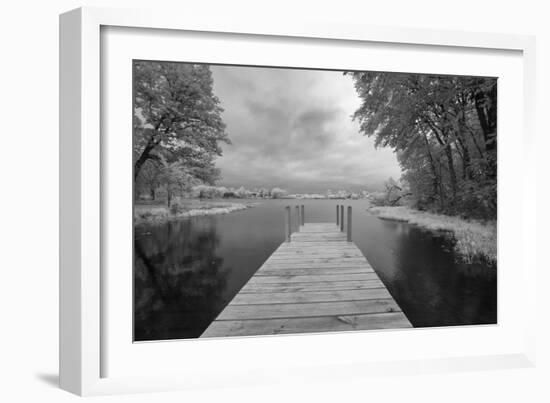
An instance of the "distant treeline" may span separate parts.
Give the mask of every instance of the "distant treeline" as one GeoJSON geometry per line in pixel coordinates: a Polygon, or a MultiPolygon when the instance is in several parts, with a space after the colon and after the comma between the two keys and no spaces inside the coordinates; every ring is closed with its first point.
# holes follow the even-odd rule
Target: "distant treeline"
{"type": "Polygon", "coordinates": [[[376,146],[390,147],[395,151],[404,174],[399,185],[389,182],[386,186],[410,195],[417,208],[433,210],[449,214],[458,214],[463,216],[490,219],[496,218],[497,202],[497,80],[493,78],[366,72],[347,73],[353,77],[356,90],[362,103],[353,116],[360,124],[361,133],[374,137],[376,146]]]}
{"type": "MultiPolygon", "coordinates": [[[[370,198],[376,193],[371,193],[364,191],[353,193],[345,190],[331,191],[321,194],[306,193],[292,194],[285,189],[276,187],[272,188],[256,188],[248,189],[243,186],[237,188],[231,187],[200,184],[186,188],[182,188],[176,191],[172,190],[173,195],[189,199],[214,199],[229,198],[246,199],[251,198],[274,199],[288,198],[295,199],[357,199],[370,198]]],[[[138,191],[138,199],[145,200],[167,200],[167,194],[166,187],[162,183],[158,183],[151,187],[140,187],[138,191]]]]}
{"type": "Polygon", "coordinates": [[[199,185],[194,187],[193,187],[191,192],[188,196],[201,199],[204,198],[208,199],[221,198],[270,198],[274,199],[286,197],[288,193],[286,190],[277,187],[270,189],[262,188],[250,190],[245,188],[242,186],[238,188],[219,186],[199,185]]]}
{"type": "MultiPolygon", "coordinates": [[[[172,196],[181,197],[191,199],[210,199],[233,198],[241,199],[252,198],[258,198],[275,199],[288,197],[288,191],[277,187],[269,189],[265,188],[253,189],[247,189],[242,186],[238,188],[202,184],[198,185],[172,190],[172,196]]],[[[142,188],[137,197],[142,200],[167,200],[168,196],[166,191],[166,187],[159,183],[157,187],[151,188],[142,188]]]]}
{"type": "Polygon", "coordinates": [[[187,196],[193,198],[205,198],[209,199],[218,198],[264,198],[277,199],[282,198],[315,199],[354,199],[365,198],[370,195],[366,190],[359,193],[353,193],[345,190],[333,191],[329,190],[325,193],[321,194],[305,193],[301,193],[293,194],[284,189],[276,187],[271,189],[265,188],[258,188],[248,189],[242,186],[238,188],[219,186],[199,185],[192,188],[192,190],[187,196]]]}

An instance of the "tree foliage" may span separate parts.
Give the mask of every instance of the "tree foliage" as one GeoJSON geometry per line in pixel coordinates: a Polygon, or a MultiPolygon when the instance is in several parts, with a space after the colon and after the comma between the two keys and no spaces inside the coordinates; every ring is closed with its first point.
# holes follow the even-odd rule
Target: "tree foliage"
{"type": "Polygon", "coordinates": [[[137,61],[134,65],[134,106],[133,110],[134,132],[134,175],[137,185],[147,183],[150,187],[158,181],[154,178],[161,177],[165,185],[177,176],[179,184],[184,179],[191,182],[195,180],[211,184],[219,178],[220,173],[213,162],[222,152],[220,142],[229,142],[221,115],[223,111],[218,100],[213,91],[213,81],[210,69],[205,65],[163,62],[137,61]]]}
{"type": "Polygon", "coordinates": [[[497,130],[496,122],[497,88],[496,79],[490,78],[368,72],[347,73],[353,77],[356,90],[362,102],[353,116],[359,123],[362,134],[374,137],[376,146],[391,147],[396,153],[404,174],[402,180],[406,181],[418,207],[434,209],[448,213],[489,218],[496,218],[496,172],[497,130]]]}
{"type": "Polygon", "coordinates": [[[275,199],[282,198],[287,195],[287,191],[283,189],[276,187],[272,189],[271,190],[270,194],[273,199],[275,199]]]}

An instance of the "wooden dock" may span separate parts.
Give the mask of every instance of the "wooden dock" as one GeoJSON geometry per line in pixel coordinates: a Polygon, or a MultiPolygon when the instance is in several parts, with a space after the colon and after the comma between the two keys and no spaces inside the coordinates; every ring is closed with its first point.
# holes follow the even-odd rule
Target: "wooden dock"
{"type": "Polygon", "coordinates": [[[290,219],[287,228],[289,237],[265,262],[200,337],[221,337],[338,331],[401,328],[412,327],[409,321],[359,249],[351,240],[351,207],[348,211],[348,233],[343,233],[343,206],[337,213],[337,223],[303,223],[303,209],[294,233],[290,234],[290,219]]]}

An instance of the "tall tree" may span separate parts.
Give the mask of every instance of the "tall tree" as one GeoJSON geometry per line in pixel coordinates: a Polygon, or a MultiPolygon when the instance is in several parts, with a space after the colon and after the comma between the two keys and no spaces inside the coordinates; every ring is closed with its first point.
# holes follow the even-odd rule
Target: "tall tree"
{"type": "Polygon", "coordinates": [[[493,219],[496,214],[496,79],[491,78],[367,72],[347,73],[352,75],[356,90],[362,102],[353,117],[360,125],[360,130],[363,134],[374,137],[376,146],[391,147],[396,153],[404,174],[418,203],[450,213],[482,215],[493,219]]]}
{"type": "Polygon", "coordinates": [[[135,183],[137,189],[138,195],[140,190],[144,190],[148,192],[151,200],[156,200],[156,192],[161,183],[161,177],[162,167],[159,163],[155,161],[149,160],[143,165],[139,175],[135,183]]]}
{"type": "Polygon", "coordinates": [[[222,110],[219,100],[213,92],[213,81],[210,69],[205,65],[178,63],[143,61],[136,61],[133,66],[134,74],[134,177],[137,178],[145,162],[151,160],[160,161],[161,154],[170,163],[174,161],[197,168],[202,164],[207,171],[213,168],[213,157],[221,155],[220,142],[229,142],[221,116],[222,110]]]}

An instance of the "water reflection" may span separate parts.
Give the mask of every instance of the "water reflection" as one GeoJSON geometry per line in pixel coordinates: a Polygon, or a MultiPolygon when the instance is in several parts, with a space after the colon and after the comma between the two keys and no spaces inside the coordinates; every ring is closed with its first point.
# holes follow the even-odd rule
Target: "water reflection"
{"type": "MultiPolygon", "coordinates": [[[[283,207],[293,202],[286,200],[268,200],[251,209],[220,216],[200,217],[135,230],[135,340],[151,340],[198,337],[284,239],[283,207]]],[[[458,264],[451,243],[442,236],[437,236],[405,223],[381,220],[366,212],[366,204],[362,201],[345,202],[353,206],[353,239],[415,327],[496,323],[497,303],[496,268],[479,265],[458,264]]],[[[335,220],[334,201],[313,200],[299,202],[305,204],[307,222],[330,222],[335,220]]]]}
{"type": "Polygon", "coordinates": [[[435,236],[431,233],[407,224],[383,221],[382,225],[388,230],[383,232],[389,237],[393,231],[395,238],[392,243],[392,255],[397,257],[392,264],[375,265],[378,273],[394,297],[402,307],[409,319],[416,327],[496,323],[496,268],[479,265],[458,263],[452,251],[452,243],[442,236],[435,236]]]}
{"type": "Polygon", "coordinates": [[[187,219],[148,229],[148,233],[136,233],[135,250],[135,340],[147,340],[198,337],[215,317],[220,309],[220,298],[227,284],[227,278],[231,272],[231,267],[223,267],[223,258],[217,254],[219,239],[215,220],[194,222],[187,219]]]}

